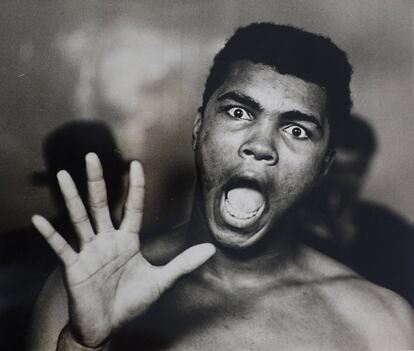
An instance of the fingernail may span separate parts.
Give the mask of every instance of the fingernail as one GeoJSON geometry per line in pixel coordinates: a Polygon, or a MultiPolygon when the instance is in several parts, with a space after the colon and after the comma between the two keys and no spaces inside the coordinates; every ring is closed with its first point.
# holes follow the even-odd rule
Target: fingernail
{"type": "Polygon", "coordinates": [[[92,159],[99,159],[96,153],[92,152],[90,152],[86,154],[85,159],[88,160],[88,158],[91,162],[92,159]]]}

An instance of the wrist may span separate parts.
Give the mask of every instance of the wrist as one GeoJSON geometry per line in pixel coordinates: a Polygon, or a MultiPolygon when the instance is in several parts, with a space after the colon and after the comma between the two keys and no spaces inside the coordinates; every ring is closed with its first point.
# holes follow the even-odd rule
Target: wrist
{"type": "Polygon", "coordinates": [[[110,341],[108,340],[104,343],[100,345],[94,347],[83,345],[76,340],[70,330],[67,324],[62,330],[59,335],[57,345],[57,351],[105,351],[109,350],[110,341]]]}

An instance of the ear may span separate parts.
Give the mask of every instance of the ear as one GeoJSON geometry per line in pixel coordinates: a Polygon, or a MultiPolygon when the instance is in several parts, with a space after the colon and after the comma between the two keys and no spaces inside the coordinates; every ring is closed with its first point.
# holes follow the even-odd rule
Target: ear
{"type": "Polygon", "coordinates": [[[197,142],[198,142],[199,134],[201,129],[202,123],[202,114],[199,108],[199,110],[196,115],[195,118],[193,126],[192,139],[192,144],[193,152],[196,148],[197,142]]]}
{"type": "Polygon", "coordinates": [[[328,172],[333,162],[335,157],[336,151],[335,149],[329,149],[323,161],[322,167],[321,170],[321,176],[324,177],[328,172]]]}

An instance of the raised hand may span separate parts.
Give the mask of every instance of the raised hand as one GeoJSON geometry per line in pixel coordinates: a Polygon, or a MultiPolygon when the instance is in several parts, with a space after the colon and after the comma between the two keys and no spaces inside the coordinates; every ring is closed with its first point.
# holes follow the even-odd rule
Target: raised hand
{"type": "Polygon", "coordinates": [[[33,223],[59,257],[63,264],[69,303],[69,326],[76,340],[83,345],[93,347],[104,343],[109,337],[113,329],[125,322],[144,313],[179,277],[196,269],[214,254],[215,248],[210,244],[202,244],[191,247],[179,255],[166,265],[161,267],[151,265],[141,254],[138,232],[141,226],[145,183],[143,171],[139,162],[133,161],[130,168],[129,188],[122,221],[119,230],[113,227],[107,203],[106,191],[102,168],[96,154],[91,153],[86,156],[87,173],[90,207],[96,230],[96,234],[90,221],[87,212],[70,175],[65,171],[60,171],[57,176],[66,205],[80,242],[80,249],[77,253],[51,225],[46,219],[38,215],[32,216],[33,223]]]}

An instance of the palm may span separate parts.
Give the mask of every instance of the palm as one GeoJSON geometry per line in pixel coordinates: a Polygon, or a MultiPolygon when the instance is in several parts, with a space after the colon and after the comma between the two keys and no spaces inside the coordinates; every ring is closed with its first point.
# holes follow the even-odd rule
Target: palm
{"type": "Polygon", "coordinates": [[[131,163],[130,182],[124,217],[118,230],[114,229],[110,218],[101,166],[96,155],[90,153],[86,159],[91,211],[95,221],[96,235],[89,220],[86,210],[68,173],[62,171],[57,176],[70,216],[80,240],[80,253],[75,252],[43,217],[37,216],[33,218],[34,224],[63,262],[69,301],[69,317],[72,328],[81,343],[92,346],[100,344],[109,336],[113,329],[125,322],[146,312],[151,304],[182,275],[195,269],[207,260],[214,252],[214,248],[207,244],[194,246],[178,256],[165,266],[157,267],[150,264],[141,253],[138,233],[141,225],[144,189],[144,178],[141,166],[136,162],[131,163]]]}
{"type": "Polygon", "coordinates": [[[151,265],[140,252],[138,236],[120,231],[115,231],[103,234],[91,243],[86,244],[75,263],[66,269],[67,282],[73,299],[79,301],[79,306],[83,302],[85,295],[90,292],[92,293],[90,297],[95,302],[96,306],[101,306],[100,310],[94,312],[102,315],[99,320],[108,322],[108,327],[114,327],[144,311],[158,298],[161,290],[156,279],[159,268],[151,265]]]}

